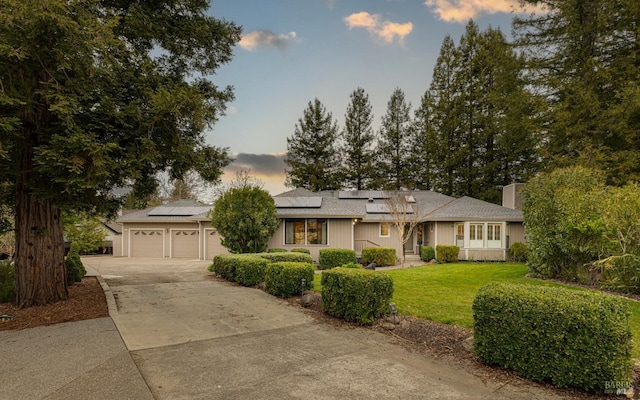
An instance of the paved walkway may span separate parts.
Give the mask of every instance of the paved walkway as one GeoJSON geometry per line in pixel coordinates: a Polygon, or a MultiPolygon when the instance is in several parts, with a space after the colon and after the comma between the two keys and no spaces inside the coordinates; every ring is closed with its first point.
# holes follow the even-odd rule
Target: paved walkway
{"type": "Polygon", "coordinates": [[[0,372],[3,380],[0,398],[26,398],[77,399],[101,398],[130,399],[282,399],[386,398],[413,399],[557,399],[552,393],[522,386],[514,387],[505,382],[489,381],[436,359],[410,353],[394,343],[390,337],[361,329],[339,329],[316,322],[295,307],[261,291],[213,281],[206,269],[208,261],[140,260],[105,257],[90,257],[82,260],[88,267],[102,276],[109,301],[111,318],[69,323],[14,332],[0,332],[0,356],[3,361],[0,372]]]}

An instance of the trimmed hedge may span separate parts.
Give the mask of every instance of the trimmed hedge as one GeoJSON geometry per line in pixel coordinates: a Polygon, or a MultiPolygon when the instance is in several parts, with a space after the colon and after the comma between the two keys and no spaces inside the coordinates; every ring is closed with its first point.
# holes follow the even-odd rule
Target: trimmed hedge
{"type": "Polygon", "coordinates": [[[0,261],[0,302],[8,302],[13,300],[14,293],[15,287],[15,269],[13,265],[8,261],[0,261]]]}
{"type": "Polygon", "coordinates": [[[221,254],[215,256],[213,260],[213,265],[208,269],[212,271],[217,275],[222,278],[231,282],[236,282],[236,268],[241,258],[247,257],[246,255],[230,254],[221,254]]]}
{"type": "Polygon", "coordinates": [[[70,285],[77,282],[81,282],[87,271],[84,266],[76,249],[72,248],[69,252],[65,258],[66,278],[67,284],[70,285]]]}
{"type": "Polygon", "coordinates": [[[629,314],[628,306],[619,298],[596,292],[571,290],[560,288],[505,284],[491,284],[480,289],[473,303],[475,349],[478,356],[485,363],[509,368],[530,379],[550,382],[559,387],[575,387],[594,392],[601,393],[610,388],[611,382],[632,382],[632,336],[628,321],[629,314]]]}
{"type": "Polygon", "coordinates": [[[342,268],[337,268],[322,272],[322,308],[324,312],[332,316],[351,322],[356,322],[362,325],[372,325],[376,319],[390,312],[389,307],[393,294],[393,280],[387,275],[362,269],[342,268]]]}
{"type": "Polygon", "coordinates": [[[436,258],[435,255],[435,251],[433,247],[431,246],[422,246],[420,252],[420,257],[422,261],[428,262],[436,258]]]}
{"type": "Polygon", "coordinates": [[[249,256],[239,257],[238,258],[235,264],[236,280],[239,284],[246,286],[254,286],[264,281],[265,271],[266,267],[269,263],[269,261],[261,257],[250,255],[249,256]]]}
{"type": "Polygon", "coordinates": [[[298,253],[311,254],[310,250],[305,248],[293,248],[289,251],[293,253],[298,253]]]}
{"type": "Polygon", "coordinates": [[[343,268],[361,269],[362,269],[362,266],[360,264],[356,263],[349,263],[341,266],[343,268]]]}
{"type": "Polygon", "coordinates": [[[357,263],[356,251],[348,249],[331,248],[319,249],[319,268],[324,270],[333,268],[341,266],[345,264],[352,263],[357,263]]]}
{"type": "Polygon", "coordinates": [[[460,250],[459,246],[451,245],[452,246],[444,245],[436,245],[436,258],[439,263],[453,263],[458,261],[458,257],[460,250]]]}
{"type": "Polygon", "coordinates": [[[516,262],[527,262],[528,250],[526,244],[520,242],[516,242],[511,245],[509,252],[512,260],[516,262]]]}
{"type": "Polygon", "coordinates": [[[264,279],[265,285],[265,291],[275,296],[290,297],[297,294],[301,294],[302,289],[300,280],[305,279],[305,290],[311,290],[313,287],[314,274],[315,268],[313,264],[301,262],[276,262],[268,265],[265,269],[265,275],[264,279]]]}
{"type": "Polygon", "coordinates": [[[396,264],[396,250],[393,248],[370,247],[362,249],[362,263],[365,265],[375,262],[378,267],[387,266],[391,266],[396,264]]]}
{"type": "Polygon", "coordinates": [[[284,252],[284,253],[288,252],[288,250],[283,248],[271,248],[266,251],[269,253],[280,253],[284,252]]]}
{"type": "Polygon", "coordinates": [[[260,257],[264,258],[272,262],[300,262],[311,263],[314,261],[310,255],[302,253],[288,253],[277,252],[275,253],[260,253],[254,254],[260,257]]]}

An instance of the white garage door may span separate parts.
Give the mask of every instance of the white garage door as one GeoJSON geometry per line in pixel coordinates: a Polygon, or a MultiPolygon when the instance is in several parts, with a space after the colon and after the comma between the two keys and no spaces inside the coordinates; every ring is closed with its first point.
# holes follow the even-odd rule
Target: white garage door
{"type": "Polygon", "coordinates": [[[163,249],[163,230],[131,230],[131,256],[134,257],[160,258],[164,258],[163,249]]]}
{"type": "Polygon", "coordinates": [[[220,254],[228,253],[228,249],[221,244],[221,237],[215,230],[211,229],[206,229],[205,232],[206,237],[205,242],[205,260],[212,260],[215,255],[220,254]]]}
{"type": "Polygon", "coordinates": [[[198,259],[199,255],[199,234],[198,230],[179,229],[177,230],[172,230],[171,241],[172,250],[171,255],[172,258],[185,258],[198,259]]]}

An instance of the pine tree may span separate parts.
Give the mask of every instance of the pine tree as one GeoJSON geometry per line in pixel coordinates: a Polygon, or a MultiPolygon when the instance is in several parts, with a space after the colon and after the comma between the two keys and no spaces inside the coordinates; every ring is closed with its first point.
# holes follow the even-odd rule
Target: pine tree
{"type": "Polygon", "coordinates": [[[287,138],[287,154],[284,161],[288,165],[286,182],[286,186],[305,188],[313,191],[341,189],[340,169],[340,159],[336,144],[338,129],[337,124],[333,119],[331,113],[327,111],[318,98],[309,103],[295,127],[294,135],[287,138]]]}
{"type": "Polygon", "coordinates": [[[412,179],[415,185],[414,189],[427,190],[434,189],[435,172],[437,167],[436,148],[437,142],[433,119],[434,109],[434,103],[429,90],[427,90],[422,97],[420,105],[415,111],[412,141],[412,154],[410,160],[412,179]]]}
{"type": "Polygon", "coordinates": [[[387,104],[387,113],[383,116],[380,131],[380,139],[378,149],[379,168],[383,181],[384,189],[398,190],[402,188],[413,188],[414,184],[411,178],[410,163],[411,155],[412,120],[410,115],[411,105],[406,103],[404,93],[401,89],[396,88],[387,104]]]}
{"type": "Polygon", "coordinates": [[[458,127],[458,115],[454,108],[454,101],[458,95],[454,85],[455,78],[458,72],[457,59],[457,50],[454,42],[448,34],[443,41],[433,74],[429,90],[429,95],[432,106],[431,114],[432,128],[434,132],[434,143],[431,150],[436,161],[434,169],[433,189],[447,195],[455,195],[456,174],[458,174],[459,164],[457,153],[462,144],[459,142],[458,127]]]}
{"type": "MultiPolygon", "coordinates": [[[[525,53],[528,63],[528,75],[531,79],[531,85],[544,94],[548,107],[544,115],[546,135],[543,155],[549,169],[576,164],[606,170],[608,183],[617,185],[640,180],[640,141],[637,136],[640,131],[640,61],[640,35],[637,30],[640,17],[640,3],[635,0],[555,0],[545,2],[545,13],[514,19],[514,33],[516,45],[525,53]]],[[[524,2],[538,4],[534,0],[524,2]]]]}
{"type": "Polygon", "coordinates": [[[345,116],[345,125],[341,135],[342,142],[340,154],[341,153],[345,169],[343,187],[357,190],[374,188],[376,175],[375,162],[374,131],[372,127],[373,115],[369,97],[362,88],[357,88],[350,96],[351,100],[345,116]]]}

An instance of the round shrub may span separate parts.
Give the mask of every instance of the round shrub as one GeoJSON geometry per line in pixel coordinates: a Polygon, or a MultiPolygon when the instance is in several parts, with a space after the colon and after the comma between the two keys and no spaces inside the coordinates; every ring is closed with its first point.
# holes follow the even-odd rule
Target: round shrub
{"type": "Polygon", "coordinates": [[[520,242],[516,242],[511,245],[509,250],[512,260],[516,262],[526,262],[528,255],[528,249],[526,244],[520,242]]]}
{"type": "Polygon", "coordinates": [[[420,257],[422,261],[428,262],[436,258],[435,255],[435,251],[433,247],[431,246],[422,246],[420,252],[420,257]]]}
{"type": "Polygon", "coordinates": [[[328,248],[326,249],[320,249],[319,254],[319,267],[324,270],[333,268],[341,266],[345,264],[357,262],[357,258],[356,254],[354,250],[346,249],[328,248]]]}
{"type": "Polygon", "coordinates": [[[271,248],[266,251],[269,253],[277,253],[284,252],[284,253],[288,252],[287,249],[281,248],[271,248]]]}
{"type": "Polygon", "coordinates": [[[362,263],[365,265],[375,262],[378,267],[391,266],[396,264],[396,250],[392,248],[371,247],[362,249],[362,263]]]}
{"type": "Polygon", "coordinates": [[[255,256],[245,256],[237,259],[235,267],[236,271],[236,281],[240,284],[246,286],[254,286],[264,281],[264,276],[266,267],[269,263],[269,261],[263,258],[255,256]]]}
{"type": "Polygon", "coordinates": [[[301,285],[302,279],[305,279],[305,286],[304,290],[311,290],[313,287],[314,274],[315,268],[313,264],[301,262],[275,262],[266,266],[264,279],[265,285],[265,291],[275,296],[290,297],[297,294],[301,294],[303,288],[301,285]]]}
{"type": "Polygon", "coordinates": [[[349,263],[341,266],[341,268],[361,269],[363,267],[360,264],[356,263],[349,263]]]}
{"type": "Polygon", "coordinates": [[[362,269],[338,268],[323,272],[321,281],[322,285],[322,310],[332,316],[351,322],[356,322],[362,325],[371,325],[378,318],[390,312],[389,305],[393,295],[393,281],[388,275],[362,269]]]}
{"type": "Polygon", "coordinates": [[[524,377],[540,381],[548,381],[559,387],[576,387],[584,390],[603,393],[611,382],[629,382],[632,376],[632,335],[630,330],[628,305],[620,298],[592,291],[581,291],[562,288],[493,283],[480,289],[473,302],[474,334],[474,344],[477,355],[484,362],[490,365],[497,365],[514,370],[524,377]]]}

